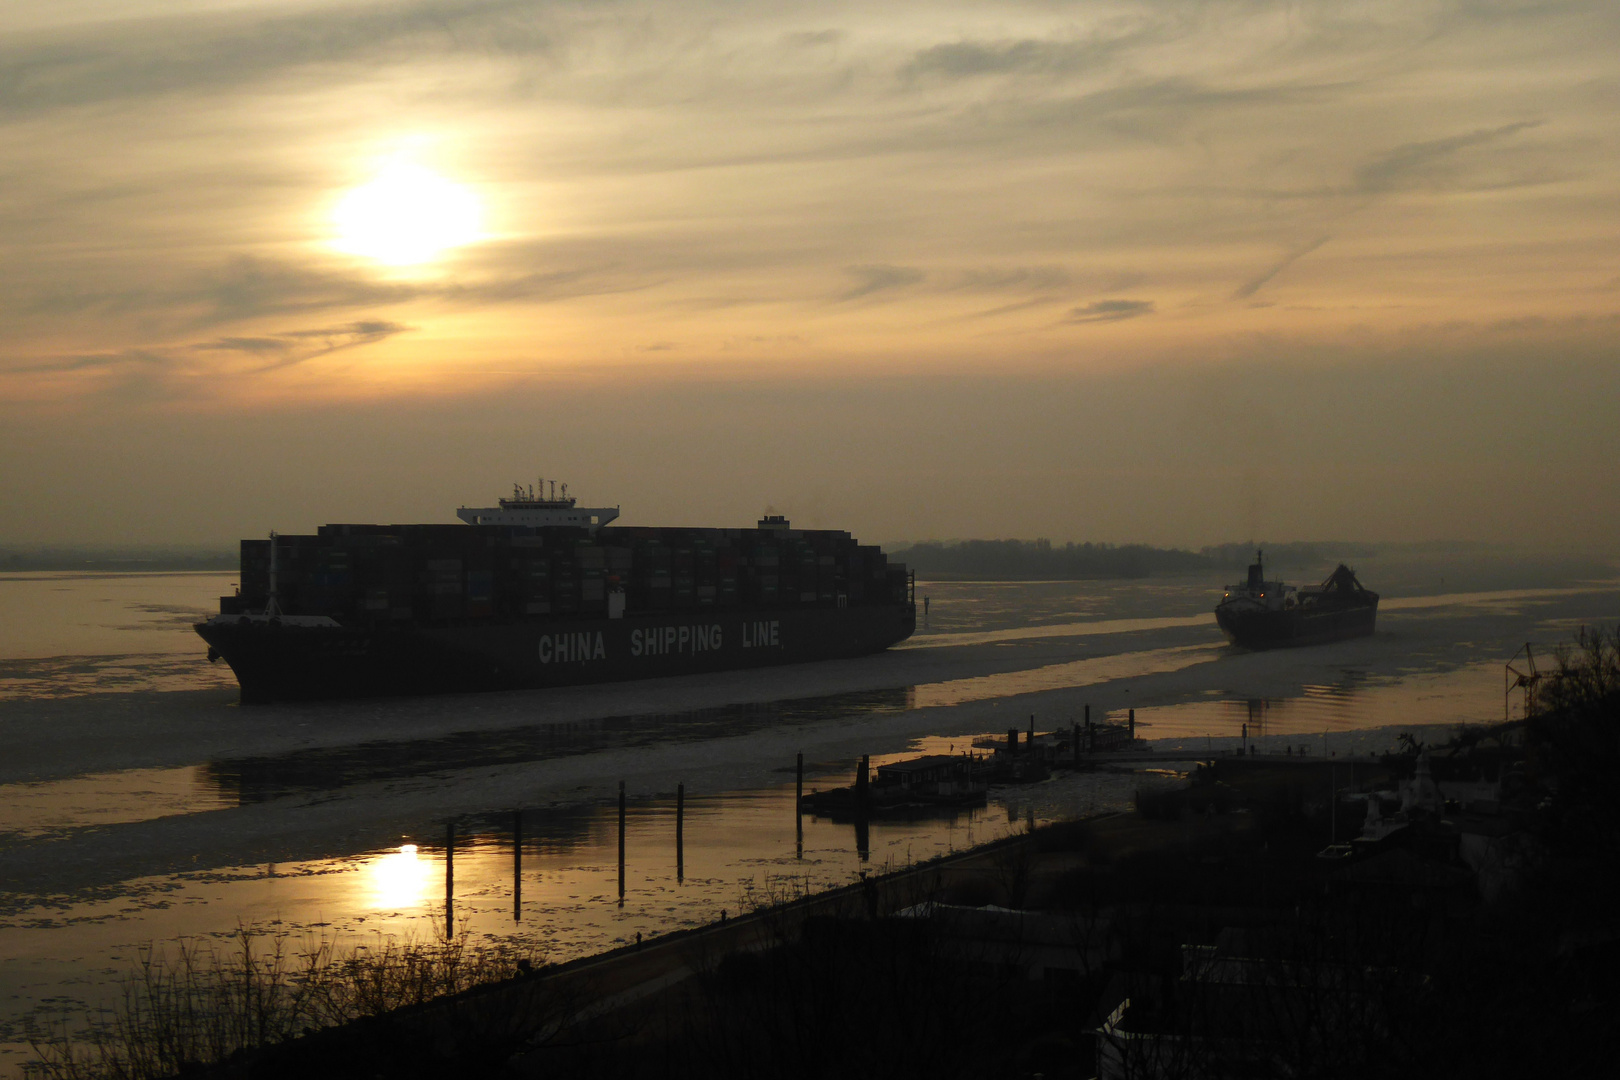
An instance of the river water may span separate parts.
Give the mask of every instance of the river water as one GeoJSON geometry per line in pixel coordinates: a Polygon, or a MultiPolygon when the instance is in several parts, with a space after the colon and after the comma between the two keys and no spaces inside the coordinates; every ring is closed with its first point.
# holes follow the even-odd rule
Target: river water
{"type": "Polygon", "coordinates": [[[709,920],[769,899],[982,843],[1037,823],[1130,806],[1137,779],[1118,773],[1080,774],[993,792],[989,806],[917,820],[853,824],[794,815],[794,756],[804,754],[808,788],[844,785],[862,753],[878,764],[924,752],[960,752],[976,737],[1034,723],[1041,730],[1134,713],[1139,735],[1194,755],[1235,745],[1244,730],[1264,749],[1328,753],[1384,749],[1399,731],[1498,720],[1515,705],[1503,690],[1503,663],[1527,640],[1546,648],[1620,612],[1620,587],[1605,575],[1498,562],[1471,577],[1454,565],[1362,567],[1364,580],[1386,593],[1375,637],[1311,649],[1253,655],[1224,645],[1209,614],[1221,581],[918,583],[930,606],[927,624],[903,647],[859,661],[546,692],[241,708],[225,665],[210,665],[189,625],[234,583],[234,574],[0,574],[0,1001],[0,1076],[16,1072],[28,1055],[25,1026],[108,1006],[139,947],[229,935],[239,924],[360,944],[370,936],[461,934],[522,944],[557,961],[709,920]],[[624,878],[618,875],[618,785],[626,791],[624,878]]]}

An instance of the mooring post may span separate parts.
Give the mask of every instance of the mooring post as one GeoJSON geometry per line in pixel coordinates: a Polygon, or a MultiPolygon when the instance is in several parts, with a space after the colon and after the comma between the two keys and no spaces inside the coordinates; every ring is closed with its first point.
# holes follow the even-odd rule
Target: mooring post
{"type": "Polygon", "coordinates": [[[795,810],[796,838],[796,859],[802,860],[803,854],[803,830],[802,809],[804,768],[803,755],[802,751],[796,754],[796,787],[795,810]]]}
{"type": "Polygon", "coordinates": [[[684,879],[684,843],[683,836],[684,814],[684,783],[677,784],[676,803],[676,862],[677,882],[682,883],[684,879]]]}
{"type": "Polygon", "coordinates": [[[513,914],[515,923],[521,922],[522,886],[522,810],[516,810],[513,814],[512,836],[513,854],[513,914]]]}
{"type": "Polygon", "coordinates": [[[626,802],[625,783],[621,780],[619,784],[618,807],[618,888],[619,904],[623,906],[625,894],[625,853],[626,831],[626,802]]]}
{"type": "Polygon", "coordinates": [[[1135,729],[1136,725],[1135,714],[1135,708],[1130,708],[1128,715],[1129,733],[1129,738],[1134,741],[1135,737],[1135,729]]]}
{"type": "Polygon", "coordinates": [[[856,809],[854,822],[858,859],[863,862],[869,860],[869,832],[868,819],[869,797],[869,755],[862,755],[859,763],[855,780],[855,795],[856,809]]]}
{"type": "Polygon", "coordinates": [[[454,821],[447,822],[446,837],[445,885],[445,935],[447,940],[453,938],[454,932],[453,897],[454,885],[454,870],[453,866],[455,837],[454,821]]]}
{"type": "Polygon", "coordinates": [[[1247,756],[1248,752],[1248,723],[1243,723],[1241,728],[1242,734],[1242,752],[1241,756],[1247,756]]]}
{"type": "Polygon", "coordinates": [[[1080,728],[1078,723],[1072,723],[1071,728],[1072,750],[1073,754],[1074,766],[1077,770],[1080,766],[1081,760],[1080,728]]]}
{"type": "Polygon", "coordinates": [[[1035,714],[1031,712],[1029,719],[1029,741],[1032,745],[1035,732],[1035,714]]]}

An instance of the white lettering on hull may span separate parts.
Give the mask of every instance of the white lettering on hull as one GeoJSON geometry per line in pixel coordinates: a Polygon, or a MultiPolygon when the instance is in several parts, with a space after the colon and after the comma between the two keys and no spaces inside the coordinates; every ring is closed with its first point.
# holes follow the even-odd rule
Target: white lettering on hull
{"type": "Polygon", "coordinates": [[[601,660],[606,658],[604,638],[602,632],[581,631],[541,635],[538,644],[538,659],[544,664],[601,660]]]}
{"type": "Polygon", "coordinates": [[[742,629],[742,648],[780,647],[779,620],[744,622],[742,629]]]}
{"type": "Polygon", "coordinates": [[[629,654],[633,657],[684,654],[694,655],[700,652],[720,650],[723,646],[722,627],[718,624],[655,627],[631,630],[629,654]]]}

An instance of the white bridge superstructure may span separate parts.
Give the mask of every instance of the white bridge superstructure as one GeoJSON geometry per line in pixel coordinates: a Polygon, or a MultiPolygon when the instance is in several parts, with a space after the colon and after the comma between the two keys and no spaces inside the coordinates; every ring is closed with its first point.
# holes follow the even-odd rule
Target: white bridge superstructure
{"type": "Polygon", "coordinates": [[[567,495],[567,484],[562,484],[559,497],[556,482],[552,481],[549,498],[546,493],[546,482],[542,479],[537,486],[514,485],[513,498],[500,498],[498,506],[481,508],[461,507],[456,511],[458,518],[471,525],[505,525],[534,527],[567,526],[595,529],[619,517],[620,507],[578,507],[577,500],[567,495]]]}

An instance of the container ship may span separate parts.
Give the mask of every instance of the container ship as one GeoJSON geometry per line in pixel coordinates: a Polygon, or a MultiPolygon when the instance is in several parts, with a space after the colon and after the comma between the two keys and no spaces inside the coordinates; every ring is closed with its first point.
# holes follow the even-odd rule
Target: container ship
{"type": "Polygon", "coordinates": [[[238,594],[220,599],[220,613],[194,627],[209,646],[209,659],[226,661],[239,679],[242,702],[541,688],[852,657],[881,651],[911,635],[915,628],[915,584],[903,564],[890,563],[879,547],[860,544],[845,531],[793,529],[783,516],[766,516],[752,529],[614,527],[619,507],[589,508],[542,486],[517,489],[495,507],[458,509],[463,524],[326,524],[313,535],[278,535],[242,542],[238,594]]]}
{"type": "Polygon", "coordinates": [[[1363,587],[1352,570],[1341,563],[1321,585],[1299,588],[1265,580],[1261,552],[1257,552],[1257,563],[1249,565],[1247,582],[1229,587],[1215,611],[1218,625],[1230,641],[1245,648],[1258,649],[1318,644],[1373,634],[1379,595],[1363,587]]]}

